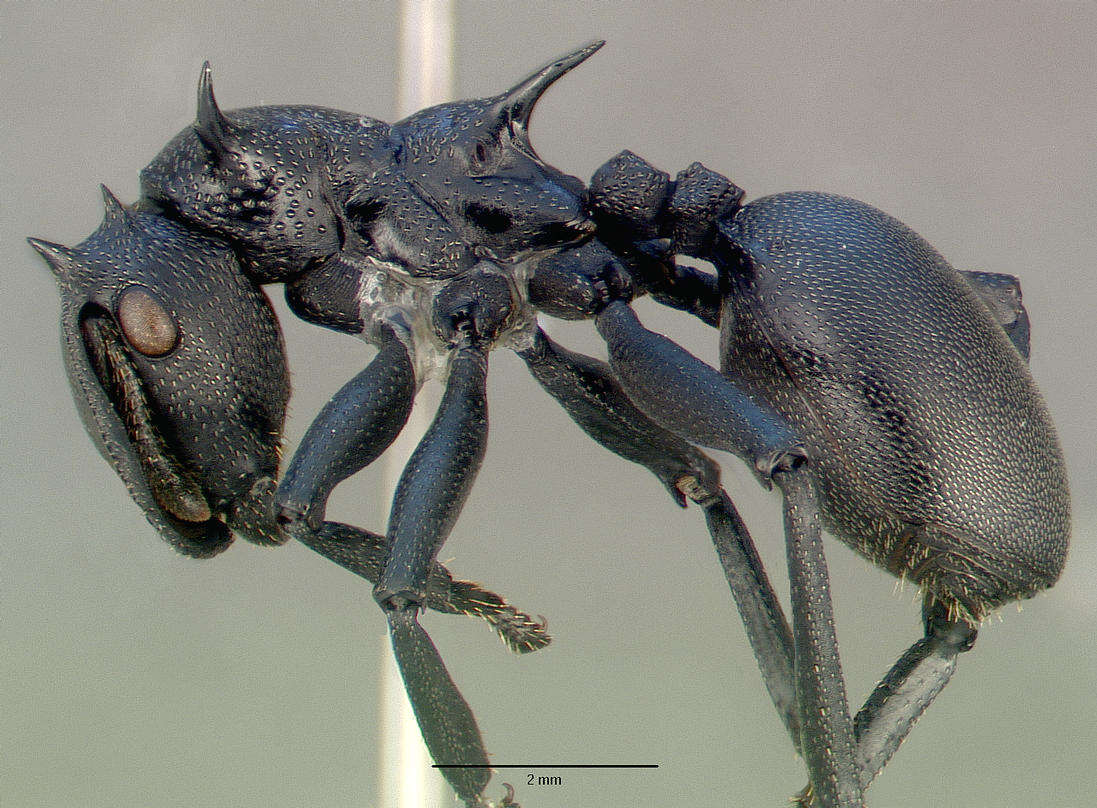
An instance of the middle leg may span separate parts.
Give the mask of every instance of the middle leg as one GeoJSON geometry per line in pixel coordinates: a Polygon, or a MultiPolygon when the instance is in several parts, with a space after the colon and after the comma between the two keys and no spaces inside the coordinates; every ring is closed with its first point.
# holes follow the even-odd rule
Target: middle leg
{"type": "Polygon", "coordinates": [[[434,419],[413,453],[399,481],[389,519],[388,534],[391,549],[373,596],[386,614],[395,655],[414,712],[429,751],[453,789],[468,806],[483,805],[482,793],[491,777],[486,750],[471,709],[455,685],[430,637],[418,623],[418,613],[427,601],[429,573],[464,504],[484,456],[488,426],[486,397],[487,355],[510,312],[510,287],[502,276],[484,268],[454,282],[439,293],[434,302],[433,320],[440,337],[451,346],[445,392],[434,419]]]}

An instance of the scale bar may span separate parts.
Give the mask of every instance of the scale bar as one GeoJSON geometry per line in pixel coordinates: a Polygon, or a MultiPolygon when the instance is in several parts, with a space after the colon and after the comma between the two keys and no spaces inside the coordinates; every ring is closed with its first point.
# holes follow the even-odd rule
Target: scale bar
{"type": "Polygon", "coordinates": [[[646,768],[650,769],[659,768],[659,764],[432,764],[432,768],[439,769],[565,769],[627,769],[646,768]]]}

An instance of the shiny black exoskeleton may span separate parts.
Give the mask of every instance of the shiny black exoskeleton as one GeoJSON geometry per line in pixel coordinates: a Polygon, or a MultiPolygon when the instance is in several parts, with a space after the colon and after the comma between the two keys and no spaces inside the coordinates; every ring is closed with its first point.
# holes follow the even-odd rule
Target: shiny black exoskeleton
{"type": "MultiPolygon", "coordinates": [[[[832,628],[826,607],[801,616],[796,612],[826,587],[822,556],[806,561],[822,575],[798,597],[793,534],[789,532],[794,615],[792,648],[778,617],[763,615],[751,635],[774,701],[813,771],[811,794],[824,805],[861,805],[863,791],[903,738],[893,727],[916,719],[952,674],[956,654],[972,647],[977,622],[1003,603],[1030,596],[1056,582],[1065,562],[1070,525],[1068,486],[1061,451],[1047,410],[1027,370],[1029,328],[1016,280],[1004,275],[956,271],[918,235],[891,217],[857,200],[821,193],[788,193],[724,207],[705,232],[682,238],[675,212],[685,174],[677,182],[627,152],[602,167],[591,196],[603,239],[649,258],[646,280],[659,299],[721,328],[721,374],[740,395],[771,405],[802,442],[808,459],[804,467],[820,516],[830,531],[876,564],[921,586],[925,596],[926,637],[904,655],[851,723],[845,705],[832,628]],[[675,264],[674,252],[707,259],[718,268],[718,279],[675,264]]],[[[719,446],[704,426],[731,400],[731,389],[714,398],[679,378],[678,350],[663,348],[661,383],[620,368],[627,392],[645,412],[702,445],[719,446]]],[[[637,328],[631,313],[616,305],[599,315],[601,332],[637,328]]]]}
{"type": "MultiPolygon", "coordinates": [[[[105,219],[88,239],[72,248],[35,239],[29,240],[54,271],[62,298],[61,330],[63,353],[78,408],[90,435],[155,528],[178,552],[203,559],[225,550],[236,535],[258,544],[279,545],[290,539],[275,519],[273,509],[289,380],[278,322],[263,291],[244,275],[229,244],[137,206],[125,207],[104,187],[105,219]]],[[[515,650],[532,650],[548,642],[539,624],[473,584],[455,580],[437,563],[429,570],[427,606],[442,612],[476,615],[486,619],[515,650]]],[[[376,582],[388,552],[387,538],[345,525],[325,521],[307,540],[336,562],[376,582]]]]}
{"type": "Polygon", "coordinates": [[[65,359],[88,429],[155,527],[180,551],[200,557],[224,550],[234,535],[273,545],[292,537],[374,583],[412,704],[432,755],[466,805],[482,805],[490,771],[479,728],[416,615],[422,607],[481,616],[518,652],[547,644],[544,626],[474,584],[454,580],[435,560],[470,490],[485,448],[487,355],[497,346],[515,349],[541,384],[595,441],[654,472],[679,504],[700,504],[768,688],[811,777],[802,804],[862,806],[864,791],[953,673],[958,654],[973,646],[977,622],[996,607],[1054,584],[1065,558],[1069,521],[1067,486],[1054,430],[1026,368],[1029,331],[1015,278],[956,271],[911,230],[864,203],[824,194],[782,194],[743,205],[741,189],[697,163],[672,179],[626,151],[601,168],[588,187],[539,160],[526,133],[532,106],[550,84],[599,48],[599,42],[554,62],[499,97],[439,105],[393,124],[314,106],[259,107],[222,113],[214,99],[208,65],[200,78],[197,122],[176,137],[142,173],[142,199],[128,208],[107,195],[107,218],[94,235],[74,249],[31,240],[59,277],[65,359]],[[894,665],[855,718],[848,708],[831,612],[820,524],[867,558],[923,588],[925,634],[894,665]],[[277,325],[258,283],[284,282],[291,309],[307,320],[363,337],[379,348],[375,359],[324,406],[278,483],[278,448],[289,385],[277,325]],[[402,430],[420,384],[433,374],[445,378],[443,402],[399,482],[385,536],[325,520],[326,500],[336,485],[379,457],[402,430]],[[714,464],[696,445],[733,451],[783,494],[793,613],[789,624],[714,464]],[[645,293],[721,329],[720,372],[640,324],[628,302],[645,293]],[[537,314],[594,321],[609,351],[609,364],[556,346],[537,326],[537,314]],[[717,276],[677,264],[680,254],[709,260],[717,276]]]}
{"type": "Polygon", "coordinates": [[[255,525],[252,516],[271,500],[278,473],[279,443],[289,389],[280,331],[265,294],[242,274],[229,245],[156,214],[126,208],[104,188],[106,214],[102,225],[76,249],[32,240],[54,271],[62,296],[62,341],[70,380],[87,429],[160,533],[179,551],[195,557],[210,557],[226,548],[234,531],[264,544],[286,541],[271,525],[255,525]],[[218,346],[211,357],[208,345],[218,346]]]}

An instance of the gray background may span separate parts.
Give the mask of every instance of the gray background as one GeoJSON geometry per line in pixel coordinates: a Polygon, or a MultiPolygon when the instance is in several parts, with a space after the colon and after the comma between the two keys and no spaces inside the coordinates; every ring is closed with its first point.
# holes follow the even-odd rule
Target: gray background
{"type": "MultiPolygon", "coordinates": [[[[383,622],[364,583],[297,545],[269,551],[241,544],[212,562],[178,558],[158,539],[78,425],[59,359],[54,282],[23,236],[78,243],[100,222],[99,181],[128,202],[136,197],[138,171],[192,116],[200,62],[210,58],[223,106],[310,102],[392,119],[396,15],[389,4],[142,3],[110,5],[7,3],[0,7],[2,76],[3,420],[0,700],[0,801],[6,806],[359,806],[373,803],[377,669],[383,622]]],[[[868,794],[874,806],[1008,806],[1085,804],[1092,798],[1097,736],[1094,355],[1097,164],[1097,9],[1088,4],[516,4],[459,2],[458,96],[496,93],[547,60],[597,36],[609,46],[551,91],[534,117],[533,138],[544,159],[580,177],[626,146],[671,171],[697,159],[729,175],[753,197],[785,189],[824,189],[864,199],[909,223],[961,267],[1019,274],[1033,323],[1033,369],[1061,431],[1076,500],[1071,562],[1057,588],[988,624],[951,685],[868,794]]],[[[778,805],[805,780],[762,687],[698,512],[679,513],[653,478],[591,444],[533,383],[516,357],[499,352],[491,361],[492,434],[485,469],[443,556],[460,575],[481,580],[549,620],[557,641],[548,651],[515,659],[474,622],[434,615],[424,618],[481,723],[496,762],[657,762],[655,772],[563,772],[564,786],[522,788],[526,806],[778,805]]],[[[919,630],[914,593],[830,543],[837,619],[851,695],[858,701],[919,630]]],[[[368,360],[368,348],[284,317],[296,390],[288,433],[291,447],[324,400],[368,360]]],[[[782,588],[778,503],[726,456],[725,473],[782,588]]],[[[380,530],[388,513],[372,470],[344,485],[329,513],[380,530]]],[[[716,336],[679,314],[640,304],[644,320],[715,362],[716,336]]],[[[551,327],[571,347],[598,353],[592,327],[551,327]]]]}

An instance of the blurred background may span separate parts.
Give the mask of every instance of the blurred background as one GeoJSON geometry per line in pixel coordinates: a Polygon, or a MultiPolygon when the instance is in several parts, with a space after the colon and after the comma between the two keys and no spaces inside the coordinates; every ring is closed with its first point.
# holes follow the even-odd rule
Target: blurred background
{"type": "MultiPolygon", "coordinates": [[[[0,244],[5,268],[0,543],[0,801],[5,806],[370,806],[376,792],[378,663],[385,625],[366,583],[297,545],[269,551],[241,543],[212,562],[184,560],[162,543],[82,430],[68,391],[57,343],[58,302],[51,274],[23,239],[28,235],[76,245],[100,223],[100,181],[128,203],[136,199],[138,171],[193,117],[198,67],[209,58],[222,108],[278,103],[322,104],[392,121],[395,107],[396,5],[364,2],[259,3],[194,1],[185,4],[8,2],[1,6],[0,244]]],[[[863,199],[911,225],[958,267],[1020,275],[1033,327],[1031,367],[1059,427],[1073,483],[1075,524],[1071,558],[1058,587],[987,624],[951,683],[868,793],[870,806],[1010,806],[1086,804],[1097,759],[1097,526],[1095,441],[1097,258],[1097,7],[1083,3],[456,3],[457,96],[493,95],[550,59],[596,37],[609,44],[547,94],[533,118],[532,138],[543,159],[582,178],[624,147],[673,172],[698,159],[757,196],[788,189],[822,189],[863,199]]],[[[769,702],[698,511],[679,512],[654,478],[591,443],[508,353],[492,355],[490,444],[483,471],[443,555],[458,576],[480,580],[531,613],[547,615],[555,642],[543,652],[516,659],[474,621],[431,614],[423,618],[476,714],[497,763],[659,763],[654,771],[536,770],[563,785],[527,786],[524,770],[495,779],[513,781],[526,808],[781,805],[806,779],[769,702]]],[[[920,630],[916,595],[831,540],[827,545],[849,696],[858,703],[920,630]]],[[[287,437],[291,449],[324,401],[370,359],[371,348],[296,321],[269,288],[283,316],[295,389],[287,437]]],[[[781,591],[786,591],[778,505],[733,458],[724,456],[725,483],[740,504],[781,591]]],[[[334,518],[382,531],[388,511],[372,468],[342,486],[328,512],[334,518]]],[[[642,302],[641,318],[715,364],[716,334],[683,315],[642,302]]],[[[590,324],[545,324],[572,349],[604,354],[590,324]]]]}

